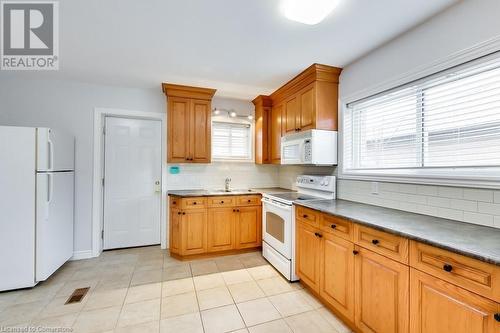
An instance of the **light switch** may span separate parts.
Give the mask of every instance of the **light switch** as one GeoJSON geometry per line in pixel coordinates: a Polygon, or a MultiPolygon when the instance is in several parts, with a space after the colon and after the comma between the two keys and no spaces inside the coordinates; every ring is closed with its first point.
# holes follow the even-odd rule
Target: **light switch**
{"type": "Polygon", "coordinates": [[[379,194],[379,183],[377,182],[372,182],[371,185],[371,193],[377,195],[379,194]]]}

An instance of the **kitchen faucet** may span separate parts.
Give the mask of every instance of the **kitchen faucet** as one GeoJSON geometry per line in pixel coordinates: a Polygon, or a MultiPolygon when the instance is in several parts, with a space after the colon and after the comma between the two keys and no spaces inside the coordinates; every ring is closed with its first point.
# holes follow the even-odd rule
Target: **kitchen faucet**
{"type": "Polygon", "coordinates": [[[230,179],[229,177],[225,179],[225,190],[226,192],[230,192],[231,191],[230,188],[231,177],[230,179]]]}

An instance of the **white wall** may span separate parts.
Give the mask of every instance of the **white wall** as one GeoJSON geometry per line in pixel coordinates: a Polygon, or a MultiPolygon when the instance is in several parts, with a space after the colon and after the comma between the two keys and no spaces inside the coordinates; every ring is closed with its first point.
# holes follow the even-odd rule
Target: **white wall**
{"type": "MultiPolygon", "coordinates": [[[[500,36],[499,16],[500,10],[500,0],[465,0],[429,20],[428,21],[344,68],[340,80],[340,102],[347,102],[354,97],[359,98],[368,93],[374,93],[377,89],[398,78],[419,68],[423,68],[451,55],[500,36]]],[[[341,180],[338,184],[338,193],[340,198],[410,211],[491,226],[500,227],[500,192],[496,191],[445,187],[441,186],[428,186],[391,183],[380,183],[380,193],[372,194],[370,182],[341,180]]]]}

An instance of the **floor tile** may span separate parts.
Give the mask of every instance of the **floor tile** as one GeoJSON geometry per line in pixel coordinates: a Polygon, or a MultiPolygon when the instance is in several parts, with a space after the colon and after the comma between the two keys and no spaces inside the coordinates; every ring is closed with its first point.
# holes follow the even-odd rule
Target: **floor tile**
{"type": "Polygon", "coordinates": [[[74,313],[66,315],[53,317],[43,318],[36,318],[31,322],[30,326],[33,327],[43,326],[44,327],[52,327],[71,328],[75,322],[79,314],[80,313],[74,313]]]}
{"type": "Polygon", "coordinates": [[[247,328],[243,328],[243,329],[236,330],[231,332],[232,333],[247,333],[249,332],[247,328]]]}
{"type": "Polygon", "coordinates": [[[165,281],[187,278],[192,276],[191,271],[191,267],[186,263],[187,264],[182,264],[164,268],[163,272],[163,276],[162,280],[165,281]]]}
{"type": "Polygon", "coordinates": [[[11,305],[5,308],[0,314],[0,326],[14,325],[18,324],[27,323],[34,318],[35,318],[45,305],[46,303],[42,301],[35,301],[37,302],[25,303],[21,304],[11,305]]]}
{"type": "Polygon", "coordinates": [[[125,299],[125,304],[134,303],[142,301],[154,299],[161,298],[162,294],[162,283],[154,283],[152,284],[148,284],[135,286],[128,289],[128,292],[125,299]]]}
{"type": "Polygon", "coordinates": [[[198,312],[199,310],[197,298],[195,292],[190,292],[192,293],[188,293],[171,296],[165,297],[162,299],[161,308],[161,318],[163,319],[177,316],[190,313],[198,312]]]}
{"type": "Polygon", "coordinates": [[[51,301],[63,286],[65,282],[59,282],[57,283],[41,283],[34,287],[30,289],[24,290],[19,292],[18,295],[12,303],[12,304],[16,304],[29,303],[37,301],[44,301],[47,303],[51,301]]]}
{"type": "Polygon", "coordinates": [[[152,300],[135,303],[128,304],[124,305],[118,322],[118,327],[129,326],[152,321],[158,321],[160,318],[160,299],[155,299],[157,300],[152,300]]]}
{"type": "Polygon", "coordinates": [[[203,328],[201,320],[200,313],[196,311],[196,313],[187,314],[161,320],[160,325],[160,333],[204,333],[203,328]]]}
{"type": "Polygon", "coordinates": [[[113,333],[158,333],[160,324],[159,321],[152,321],[152,322],[137,324],[139,325],[135,325],[123,327],[119,327],[114,330],[113,333]]]}
{"type": "Polygon", "coordinates": [[[214,288],[222,286],[226,285],[225,284],[225,282],[223,278],[221,273],[214,273],[216,274],[211,274],[207,275],[199,276],[193,278],[196,290],[201,290],[214,288]]]}
{"type": "Polygon", "coordinates": [[[251,282],[246,282],[238,284],[229,285],[228,287],[232,296],[236,303],[244,302],[255,299],[265,297],[264,292],[260,288],[255,281],[249,281],[251,282]]]}
{"type": "Polygon", "coordinates": [[[162,270],[160,269],[154,269],[156,270],[140,271],[135,271],[132,277],[131,284],[131,286],[161,282],[162,278],[162,270]]]}
{"type": "Polygon", "coordinates": [[[313,308],[310,304],[307,299],[303,294],[302,290],[276,295],[269,297],[269,299],[271,302],[280,313],[284,317],[294,315],[296,314],[313,310],[313,308]]]}
{"type": "Polygon", "coordinates": [[[187,278],[185,279],[181,279],[169,281],[166,281],[162,283],[162,297],[176,295],[189,292],[193,292],[195,290],[194,285],[193,279],[191,278],[187,278]]]}
{"type": "Polygon", "coordinates": [[[227,285],[236,284],[246,282],[253,281],[253,279],[246,269],[240,269],[242,270],[237,270],[233,271],[223,272],[222,275],[227,285]]]}
{"type": "Polygon", "coordinates": [[[261,266],[250,268],[247,269],[251,276],[256,280],[265,279],[275,277],[277,277],[279,274],[276,270],[269,265],[264,265],[266,266],[261,266]]]}
{"type": "Polygon", "coordinates": [[[330,325],[328,321],[321,316],[317,311],[311,311],[284,318],[285,320],[290,327],[294,333],[309,333],[313,332],[318,333],[336,333],[334,327],[330,325]]]}
{"type": "Polygon", "coordinates": [[[220,287],[212,289],[208,289],[202,290],[197,292],[197,296],[199,304],[200,310],[204,310],[216,307],[233,304],[233,299],[227,287],[223,286],[225,287],[220,287]]]}
{"type": "Polygon", "coordinates": [[[74,291],[75,289],[82,288],[90,288],[89,292],[93,292],[99,281],[98,279],[94,279],[92,280],[85,280],[69,281],[65,283],[61,289],[57,292],[56,297],[67,297],[71,295],[74,291]]]}
{"type": "Polygon", "coordinates": [[[130,285],[132,274],[120,274],[122,275],[112,277],[110,278],[102,278],[98,283],[94,290],[97,291],[102,291],[106,290],[119,289],[128,288],[130,285]]]}
{"type": "Polygon", "coordinates": [[[229,332],[245,328],[245,325],[240,315],[238,310],[234,304],[226,306],[215,308],[207,310],[201,312],[202,319],[205,331],[205,333],[218,333],[229,332]]]}
{"type": "Polygon", "coordinates": [[[350,333],[352,332],[349,327],[348,327],[339,319],[327,309],[323,308],[316,311],[318,313],[325,319],[326,319],[331,326],[339,333],[350,333]]]}
{"type": "Polygon", "coordinates": [[[121,311],[121,307],[119,306],[117,307],[113,307],[88,311],[81,312],[78,316],[73,326],[74,332],[78,333],[83,332],[87,333],[98,332],[102,332],[108,330],[112,330],[115,326],[121,311]]]}
{"type": "Polygon", "coordinates": [[[241,261],[237,258],[233,257],[223,257],[215,260],[217,267],[220,272],[223,272],[235,270],[244,269],[245,267],[241,261]]]}
{"type": "Polygon", "coordinates": [[[57,297],[51,301],[48,305],[43,308],[38,317],[40,318],[44,318],[64,315],[72,313],[77,313],[81,311],[85,305],[88,298],[88,295],[83,298],[81,302],[77,303],[69,304],[66,305],[67,297],[57,297]]]}
{"type": "Polygon", "coordinates": [[[284,278],[280,277],[274,277],[270,278],[259,280],[257,282],[259,286],[264,292],[268,296],[294,291],[296,288],[292,284],[287,282],[284,278]]]}
{"type": "Polygon", "coordinates": [[[111,289],[113,290],[101,291],[97,291],[88,296],[88,299],[83,309],[84,311],[115,306],[122,306],[127,293],[127,289],[111,289]]]}
{"type": "Polygon", "coordinates": [[[219,271],[215,261],[209,260],[206,260],[202,261],[194,261],[190,263],[193,276],[205,275],[207,274],[218,273],[219,271]]]}
{"type": "Polygon", "coordinates": [[[271,302],[266,298],[262,298],[258,299],[236,304],[245,322],[246,326],[252,326],[281,318],[280,314],[275,308],[271,302]]]}
{"type": "Polygon", "coordinates": [[[313,295],[307,290],[305,289],[303,289],[299,292],[306,298],[307,302],[311,305],[313,309],[318,309],[323,308],[323,304],[313,295]]]}
{"type": "MultiPolygon", "coordinates": [[[[291,329],[283,319],[278,319],[280,320],[277,320],[261,324],[251,327],[248,329],[250,333],[292,333],[291,329]]],[[[312,331],[309,333],[313,333],[312,331]]]]}

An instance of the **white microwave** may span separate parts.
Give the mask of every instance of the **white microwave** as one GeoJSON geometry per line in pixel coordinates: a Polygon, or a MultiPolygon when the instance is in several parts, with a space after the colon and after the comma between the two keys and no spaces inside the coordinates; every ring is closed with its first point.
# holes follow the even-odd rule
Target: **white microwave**
{"type": "Polygon", "coordinates": [[[281,138],[281,164],[296,165],[337,165],[337,131],[317,130],[308,130],[303,132],[286,135],[281,138]]]}

